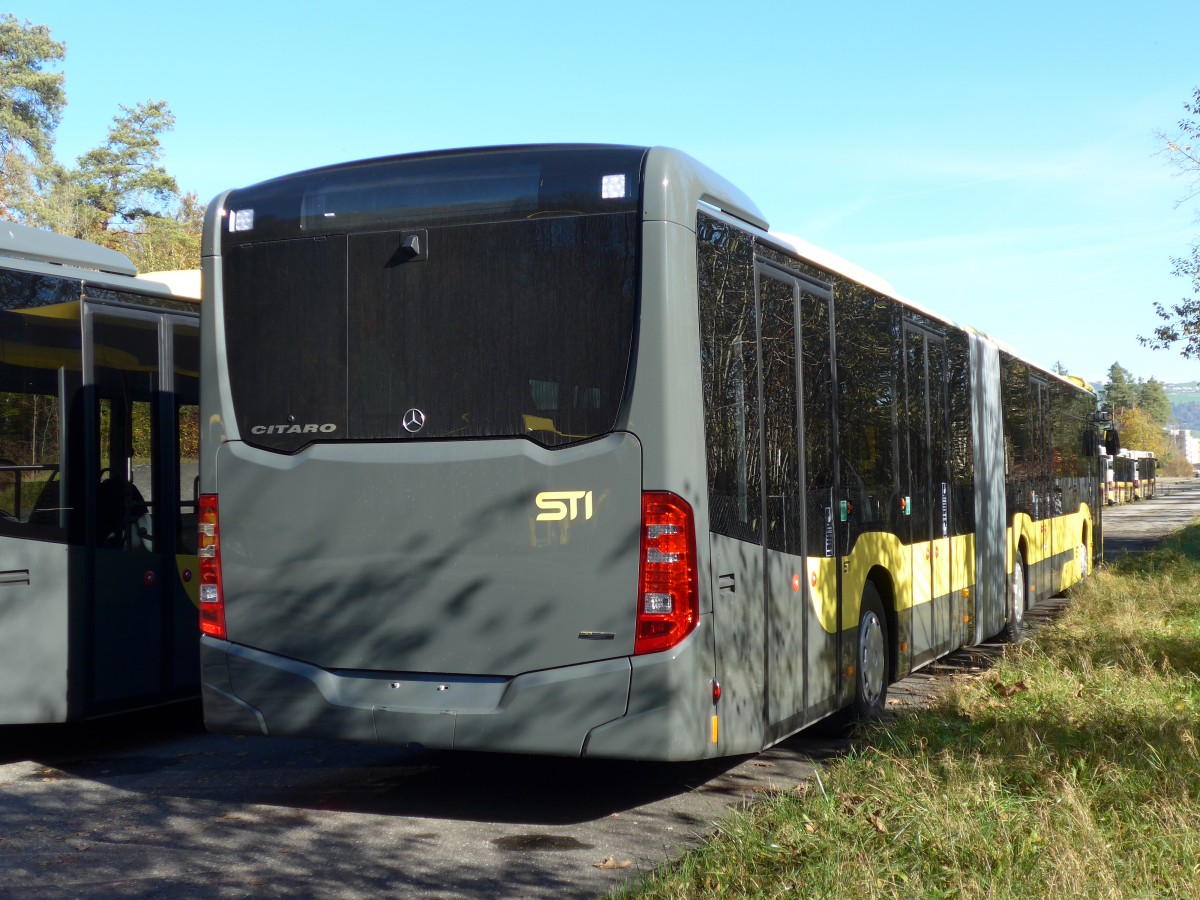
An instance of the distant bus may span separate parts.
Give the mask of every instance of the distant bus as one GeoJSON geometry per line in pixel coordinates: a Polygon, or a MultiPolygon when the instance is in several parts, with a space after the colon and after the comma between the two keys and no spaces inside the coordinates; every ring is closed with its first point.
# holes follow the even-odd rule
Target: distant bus
{"type": "Polygon", "coordinates": [[[199,354],[197,296],[180,296],[161,282],[137,278],[135,269],[124,255],[85,242],[0,221],[0,677],[0,724],[62,723],[194,697],[199,691],[195,515],[198,442],[199,354]]]}
{"type": "Polygon", "coordinates": [[[1156,467],[1157,463],[1156,456],[1153,451],[1132,450],[1126,451],[1134,461],[1132,492],[1134,499],[1149,499],[1153,497],[1156,491],[1157,479],[1156,467]]]}
{"type": "Polygon", "coordinates": [[[1157,479],[1156,467],[1157,461],[1154,452],[1121,448],[1114,461],[1114,474],[1117,502],[1126,503],[1153,497],[1156,491],[1157,479]]]}
{"type": "Polygon", "coordinates": [[[378,741],[446,748],[670,761],[755,752],[846,706],[868,717],[883,711],[889,683],[949,652],[1002,634],[1019,637],[1026,608],[1084,578],[1102,553],[1097,396],[1084,384],[1033,365],[991,339],[901,298],[876,277],[793,238],[773,233],[753,202],[725,179],[673,149],[599,146],[531,146],[418,154],[327,167],[220,194],[209,208],[202,257],[201,647],[205,720],[213,731],[378,741]]]}
{"type": "Polygon", "coordinates": [[[1136,476],[1136,461],[1123,448],[1115,457],[1113,461],[1117,503],[1131,503],[1134,499],[1134,483],[1136,476]]]}
{"type": "Polygon", "coordinates": [[[1108,455],[1104,448],[1101,448],[1100,459],[1100,474],[1102,497],[1107,506],[1115,505],[1118,501],[1117,486],[1115,476],[1114,457],[1108,455]]]}

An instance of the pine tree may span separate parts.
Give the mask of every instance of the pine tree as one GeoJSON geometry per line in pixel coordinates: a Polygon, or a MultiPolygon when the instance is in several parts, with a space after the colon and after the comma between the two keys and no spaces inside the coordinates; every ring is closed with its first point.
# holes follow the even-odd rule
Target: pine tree
{"type": "Polygon", "coordinates": [[[1104,403],[1114,411],[1131,409],[1137,406],[1138,396],[1138,386],[1132,381],[1132,374],[1116,361],[1110,367],[1107,382],[1104,389],[1104,403]]]}
{"type": "Polygon", "coordinates": [[[64,74],[45,70],[65,57],[65,44],[53,40],[47,27],[19,21],[12,13],[0,14],[0,218],[13,220],[21,198],[32,191],[38,169],[51,163],[54,137],[66,100],[63,88],[64,74]]]}

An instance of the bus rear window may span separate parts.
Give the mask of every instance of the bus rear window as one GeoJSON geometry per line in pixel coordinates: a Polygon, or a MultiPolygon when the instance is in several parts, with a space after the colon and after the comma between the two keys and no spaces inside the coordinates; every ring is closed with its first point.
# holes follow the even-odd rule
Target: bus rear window
{"type": "Polygon", "coordinates": [[[406,230],[323,236],[284,242],[230,247],[226,249],[225,312],[230,381],[240,432],[247,443],[291,453],[315,441],[456,439],[523,436],[551,447],[611,432],[618,415],[630,362],[636,306],[637,214],[625,212],[422,228],[419,255],[405,250],[406,230]]]}

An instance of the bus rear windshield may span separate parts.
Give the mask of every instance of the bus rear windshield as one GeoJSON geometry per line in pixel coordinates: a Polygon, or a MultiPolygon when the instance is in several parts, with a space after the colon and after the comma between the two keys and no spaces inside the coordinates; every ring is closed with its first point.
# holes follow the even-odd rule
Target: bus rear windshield
{"type": "Polygon", "coordinates": [[[566,215],[581,215],[636,211],[640,203],[641,171],[645,152],[644,148],[580,145],[494,148],[402,156],[360,162],[295,174],[229,193],[225,202],[227,226],[222,237],[223,246],[296,238],[301,236],[515,220],[566,215]]]}
{"type": "Polygon", "coordinates": [[[435,227],[419,231],[419,254],[404,245],[412,231],[383,231],[241,245],[225,250],[224,307],[230,387],[242,439],[266,449],[292,453],[315,441],[447,439],[523,436],[551,447],[595,437],[613,429],[625,387],[635,322],[637,214],[628,212],[435,227]]]}

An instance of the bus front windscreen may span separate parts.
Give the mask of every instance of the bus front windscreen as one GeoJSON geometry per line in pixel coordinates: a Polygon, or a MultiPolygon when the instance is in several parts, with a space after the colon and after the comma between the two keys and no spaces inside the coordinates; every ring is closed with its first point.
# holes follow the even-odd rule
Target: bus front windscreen
{"type": "MultiPolygon", "coordinates": [[[[564,202],[585,206],[577,197],[546,194],[547,177],[512,179],[512,184],[541,184],[541,197],[499,204],[494,180],[481,198],[478,221],[472,221],[459,184],[452,203],[396,212],[395,203],[377,201],[374,209],[340,217],[354,229],[313,228],[312,184],[295,188],[294,218],[278,216],[264,223],[270,240],[251,240],[243,233],[224,245],[223,299],[229,380],[241,438],[266,449],[292,453],[316,441],[458,439],[524,436],[550,447],[584,440],[613,430],[628,374],[636,311],[638,211],[631,189],[611,211],[599,202],[603,173],[616,165],[602,158],[588,174],[598,199],[582,210],[562,208],[564,202]]],[[[346,197],[372,196],[366,185],[324,191],[346,209],[346,197]]],[[[252,189],[232,194],[229,208],[253,202],[252,189]]],[[[408,171],[405,184],[420,180],[408,171]]]]}

